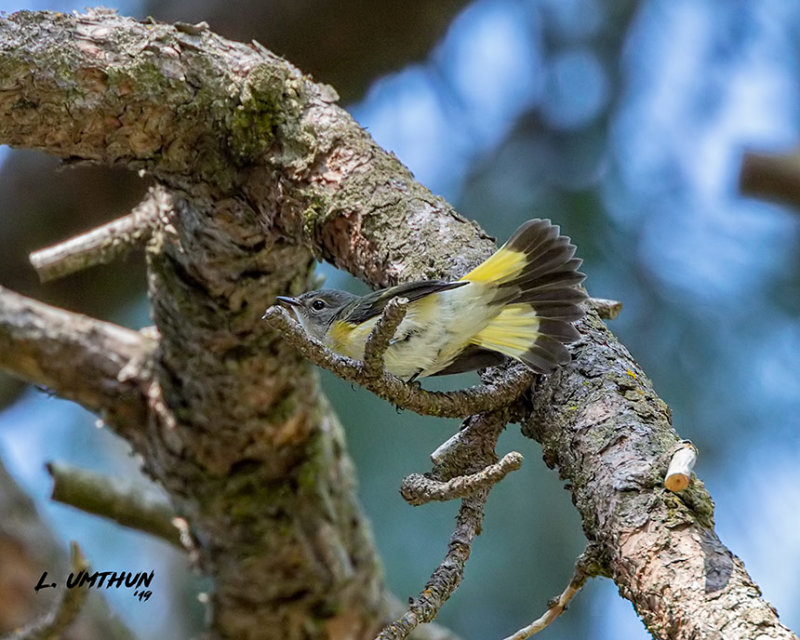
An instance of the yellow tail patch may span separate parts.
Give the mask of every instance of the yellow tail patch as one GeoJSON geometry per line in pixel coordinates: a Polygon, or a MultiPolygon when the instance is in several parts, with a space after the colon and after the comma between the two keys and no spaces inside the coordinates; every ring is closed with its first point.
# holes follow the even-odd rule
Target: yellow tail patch
{"type": "Polygon", "coordinates": [[[503,246],[489,258],[460,279],[478,283],[499,284],[512,280],[519,276],[529,261],[529,257],[525,253],[511,250],[503,246]]]}
{"type": "MultiPolygon", "coordinates": [[[[483,329],[479,333],[472,337],[471,342],[481,347],[499,352],[505,355],[518,359],[530,349],[541,335],[539,331],[540,321],[530,304],[512,304],[507,306],[483,329]]],[[[481,269],[483,265],[477,268],[481,269]]]]}

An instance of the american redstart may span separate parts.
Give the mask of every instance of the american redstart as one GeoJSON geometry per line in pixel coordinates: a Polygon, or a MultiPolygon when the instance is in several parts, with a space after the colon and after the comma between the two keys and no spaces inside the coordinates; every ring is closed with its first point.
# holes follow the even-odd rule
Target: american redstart
{"type": "Polygon", "coordinates": [[[409,301],[405,318],[399,326],[384,356],[385,370],[407,381],[426,376],[458,373],[497,364],[506,356],[520,360],[538,373],[550,373],[571,358],[564,344],[574,341],[580,336],[572,324],[585,315],[579,304],[587,297],[579,284],[586,278],[578,269],[582,261],[574,256],[576,247],[547,219],[534,219],[523,224],[501,248],[480,265],[456,281],[428,280],[398,285],[360,296],[339,290],[318,290],[305,293],[296,298],[279,296],[277,302],[293,311],[306,332],[335,352],[356,359],[363,359],[366,340],[389,300],[401,296],[409,301]]]}

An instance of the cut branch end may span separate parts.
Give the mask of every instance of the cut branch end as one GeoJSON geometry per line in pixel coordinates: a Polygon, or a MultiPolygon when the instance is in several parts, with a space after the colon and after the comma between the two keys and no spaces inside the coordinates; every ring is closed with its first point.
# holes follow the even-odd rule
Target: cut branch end
{"type": "Polygon", "coordinates": [[[697,449],[690,440],[683,440],[672,456],[664,482],[665,487],[671,491],[678,492],[687,488],[690,484],[692,471],[696,462],[698,454],[697,449]]]}

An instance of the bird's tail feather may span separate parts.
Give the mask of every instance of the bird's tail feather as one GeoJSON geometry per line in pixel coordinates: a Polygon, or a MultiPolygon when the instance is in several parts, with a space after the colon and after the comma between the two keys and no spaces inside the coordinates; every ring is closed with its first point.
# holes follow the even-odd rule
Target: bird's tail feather
{"type": "Polygon", "coordinates": [[[493,287],[496,291],[493,301],[501,309],[485,328],[473,337],[471,342],[479,347],[492,350],[522,361],[539,373],[550,373],[559,365],[569,361],[570,356],[564,345],[578,339],[579,334],[571,323],[583,318],[584,312],[579,304],[587,297],[578,285],[586,278],[578,269],[582,261],[574,257],[575,249],[568,237],[560,235],[560,230],[548,220],[537,219],[522,225],[503,247],[462,279],[493,287]]]}

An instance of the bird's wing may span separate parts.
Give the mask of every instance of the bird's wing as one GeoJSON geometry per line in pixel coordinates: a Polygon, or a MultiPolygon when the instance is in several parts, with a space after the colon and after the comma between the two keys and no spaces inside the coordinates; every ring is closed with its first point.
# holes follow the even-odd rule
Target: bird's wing
{"type": "Polygon", "coordinates": [[[432,294],[457,288],[470,284],[466,281],[454,281],[428,280],[403,284],[374,292],[363,297],[353,309],[347,313],[345,318],[340,318],[352,324],[359,324],[379,315],[391,299],[401,297],[413,302],[432,294]]]}

